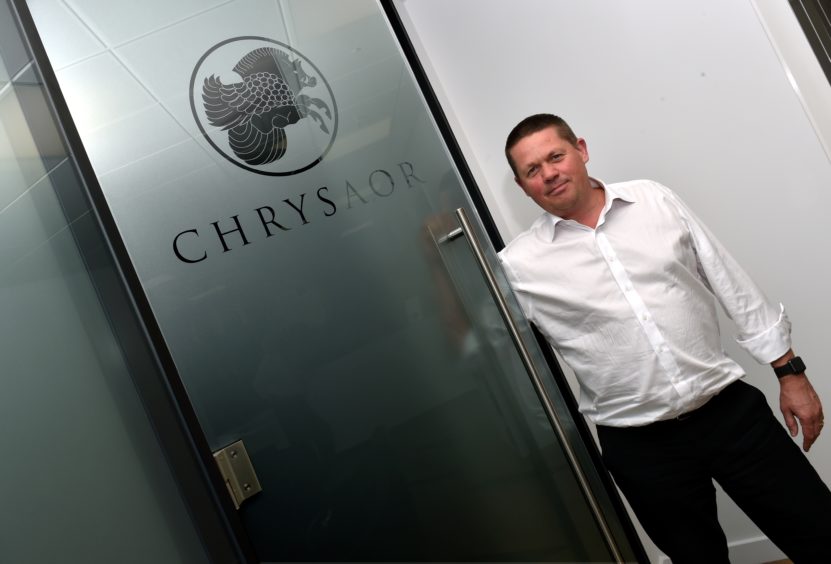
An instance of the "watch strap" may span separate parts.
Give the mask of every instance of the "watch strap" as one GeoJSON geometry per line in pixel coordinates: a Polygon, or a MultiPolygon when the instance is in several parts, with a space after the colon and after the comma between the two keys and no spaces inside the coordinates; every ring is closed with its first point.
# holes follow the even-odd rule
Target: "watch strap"
{"type": "Polygon", "coordinates": [[[774,368],[774,372],[778,378],[792,374],[800,374],[805,372],[806,366],[803,360],[799,356],[795,356],[788,361],[784,365],[774,368]]]}

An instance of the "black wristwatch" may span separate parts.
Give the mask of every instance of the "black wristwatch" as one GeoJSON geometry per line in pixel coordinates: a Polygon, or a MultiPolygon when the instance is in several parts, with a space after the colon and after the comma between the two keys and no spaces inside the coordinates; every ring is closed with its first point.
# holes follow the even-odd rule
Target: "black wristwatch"
{"type": "Polygon", "coordinates": [[[806,366],[802,359],[798,356],[795,356],[788,361],[784,365],[774,368],[774,372],[778,378],[792,374],[800,374],[805,372],[806,366]]]}

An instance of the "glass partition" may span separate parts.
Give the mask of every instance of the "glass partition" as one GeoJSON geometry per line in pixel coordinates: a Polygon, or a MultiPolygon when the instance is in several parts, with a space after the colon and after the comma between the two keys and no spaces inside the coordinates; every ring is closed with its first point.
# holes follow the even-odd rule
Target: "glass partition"
{"type": "Polygon", "coordinates": [[[2,392],[0,396],[0,450],[5,454],[0,469],[0,561],[22,564],[39,564],[44,562],[203,563],[208,558],[129,374],[136,366],[130,363],[113,326],[135,323],[133,319],[121,319],[102,302],[93,276],[116,276],[111,260],[89,261],[104,240],[86,234],[99,233],[74,162],[67,152],[48,103],[42,79],[25,46],[7,2],[0,2],[0,313],[0,347],[2,392]]]}
{"type": "Polygon", "coordinates": [[[831,4],[825,0],[789,0],[790,5],[794,12],[827,78],[831,83],[831,4]]]}

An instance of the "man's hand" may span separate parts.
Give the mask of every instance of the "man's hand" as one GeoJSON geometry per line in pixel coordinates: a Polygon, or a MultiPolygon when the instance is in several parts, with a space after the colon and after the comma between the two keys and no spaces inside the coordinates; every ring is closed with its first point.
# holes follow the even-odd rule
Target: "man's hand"
{"type": "Polygon", "coordinates": [[[822,407],[820,400],[805,373],[784,376],[779,379],[780,385],[780,407],[786,423],[792,437],[796,437],[798,433],[798,421],[802,428],[803,438],[803,450],[807,452],[818,437],[824,424],[824,419],[822,407]]]}

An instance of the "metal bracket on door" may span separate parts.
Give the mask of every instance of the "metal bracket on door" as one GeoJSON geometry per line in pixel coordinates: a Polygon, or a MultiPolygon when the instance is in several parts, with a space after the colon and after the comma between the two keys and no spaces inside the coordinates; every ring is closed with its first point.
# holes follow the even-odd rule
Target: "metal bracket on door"
{"type": "Polygon", "coordinates": [[[262,491],[262,488],[242,440],[240,440],[212,453],[219,468],[235,507],[238,511],[243,502],[262,491]]]}

